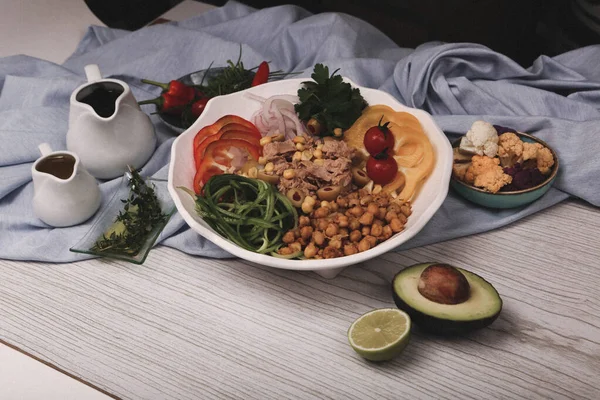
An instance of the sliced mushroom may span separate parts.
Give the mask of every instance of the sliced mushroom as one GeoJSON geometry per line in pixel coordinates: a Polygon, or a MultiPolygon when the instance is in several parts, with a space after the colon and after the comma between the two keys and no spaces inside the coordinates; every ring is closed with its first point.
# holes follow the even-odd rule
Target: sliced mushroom
{"type": "Polygon", "coordinates": [[[279,183],[280,176],[276,175],[269,175],[261,171],[259,171],[257,175],[257,178],[271,184],[276,185],[279,183]]]}
{"type": "Polygon", "coordinates": [[[365,186],[371,179],[368,177],[366,172],[360,168],[356,167],[355,167],[350,171],[352,171],[352,175],[354,183],[358,186],[361,187],[365,186]]]}
{"type": "Polygon", "coordinates": [[[325,201],[332,201],[336,199],[339,195],[341,191],[341,187],[337,186],[326,186],[317,190],[317,195],[320,200],[325,201]]]}
{"type": "Polygon", "coordinates": [[[287,198],[289,199],[294,207],[299,208],[301,207],[303,202],[305,198],[305,194],[301,191],[299,189],[293,188],[286,193],[287,198]]]}

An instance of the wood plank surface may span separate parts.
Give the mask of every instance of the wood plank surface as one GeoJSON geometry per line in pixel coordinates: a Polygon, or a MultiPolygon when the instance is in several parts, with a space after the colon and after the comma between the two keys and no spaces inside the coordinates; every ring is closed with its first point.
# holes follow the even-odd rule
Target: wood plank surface
{"type": "Polygon", "coordinates": [[[0,260],[0,338],[123,399],[213,399],[233,398],[256,399],[524,399],[600,399],[600,277],[599,210],[575,201],[570,201],[493,232],[383,256],[348,269],[331,281],[314,274],[271,269],[237,260],[216,260],[193,257],[163,246],[154,249],[143,266],[114,261],[96,260],[67,264],[28,263],[0,260]],[[346,332],[355,317],[374,308],[393,307],[390,285],[393,275],[405,266],[424,261],[442,261],[464,267],[483,276],[497,288],[504,301],[504,310],[493,326],[463,338],[441,339],[414,330],[411,342],[402,355],[390,363],[377,364],[364,361],[347,344],[346,332]]]}

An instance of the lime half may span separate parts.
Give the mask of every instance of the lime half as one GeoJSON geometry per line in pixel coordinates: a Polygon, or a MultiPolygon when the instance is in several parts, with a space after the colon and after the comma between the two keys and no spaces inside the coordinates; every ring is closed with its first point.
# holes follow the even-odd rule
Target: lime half
{"type": "Polygon", "coordinates": [[[373,361],[382,361],[391,359],[399,354],[409,342],[411,326],[411,321],[409,315],[398,309],[376,309],[361,316],[353,322],[348,331],[348,340],[353,349],[360,355],[366,359],[373,361]]]}

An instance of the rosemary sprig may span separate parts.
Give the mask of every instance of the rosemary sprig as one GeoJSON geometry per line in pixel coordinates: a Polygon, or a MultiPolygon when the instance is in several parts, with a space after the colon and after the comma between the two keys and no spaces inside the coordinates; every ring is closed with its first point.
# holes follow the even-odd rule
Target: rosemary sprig
{"type": "Polygon", "coordinates": [[[98,252],[109,252],[115,254],[134,255],[138,254],[154,227],[165,222],[168,217],[162,210],[154,189],[154,185],[147,185],[145,181],[136,170],[130,167],[131,177],[129,183],[130,191],[127,199],[120,199],[124,205],[111,228],[97,240],[91,250],[98,252]]]}

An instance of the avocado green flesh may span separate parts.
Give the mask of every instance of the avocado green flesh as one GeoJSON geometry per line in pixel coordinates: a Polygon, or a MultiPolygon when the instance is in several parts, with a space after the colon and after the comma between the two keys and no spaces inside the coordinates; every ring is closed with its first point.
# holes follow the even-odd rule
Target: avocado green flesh
{"type": "Polygon", "coordinates": [[[405,310],[421,328],[437,333],[462,333],[481,328],[490,324],[496,319],[502,308],[502,300],[492,285],[477,275],[459,268],[457,268],[466,278],[470,286],[470,295],[468,300],[462,303],[453,305],[436,303],[422,296],[418,290],[418,284],[420,276],[423,270],[433,264],[419,264],[407,268],[396,275],[393,282],[394,299],[398,308],[405,310]]]}

